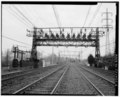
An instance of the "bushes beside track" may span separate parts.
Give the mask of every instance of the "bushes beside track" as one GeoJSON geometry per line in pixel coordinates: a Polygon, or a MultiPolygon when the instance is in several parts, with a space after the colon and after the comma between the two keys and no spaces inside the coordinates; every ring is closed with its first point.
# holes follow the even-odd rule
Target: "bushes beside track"
{"type": "Polygon", "coordinates": [[[89,62],[90,66],[98,67],[98,68],[102,68],[106,69],[107,68],[109,70],[115,70],[115,57],[113,55],[109,56],[100,57],[99,64],[96,66],[96,62],[94,57],[91,55],[89,55],[88,60],[88,64],[89,62]]]}

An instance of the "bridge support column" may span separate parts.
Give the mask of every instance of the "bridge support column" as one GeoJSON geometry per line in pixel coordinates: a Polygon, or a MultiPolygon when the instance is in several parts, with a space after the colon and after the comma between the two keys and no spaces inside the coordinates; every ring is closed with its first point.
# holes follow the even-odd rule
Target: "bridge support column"
{"type": "Polygon", "coordinates": [[[34,27],[33,38],[32,48],[31,53],[31,59],[34,63],[33,67],[36,68],[38,68],[38,63],[37,56],[37,52],[36,39],[36,35],[37,37],[36,32],[37,29],[34,27]]]}
{"type": "Polygon", "coordinates": [[[99,29],[97,27],[96,32],[96,40],[95,53],[95,59],[96,61],[95,64],[97,68],[99,65],[100,55],[100,51],[99,38],[99,29]]]}

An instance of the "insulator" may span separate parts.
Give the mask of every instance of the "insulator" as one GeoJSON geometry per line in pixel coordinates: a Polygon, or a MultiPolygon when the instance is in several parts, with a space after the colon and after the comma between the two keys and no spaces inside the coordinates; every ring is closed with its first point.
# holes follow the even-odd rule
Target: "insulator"
{"type": "Polygon", "coordinates": [[[43,33],[43,31],[44,30],[40,29],[40,33],[43,33]]]}
{"type": "Polygon", "coordinates": [[[85,27],[85,31],[86,33],[86,29],[85,27]]]}
{"type": "Polygon", "coordinates": [[[56,34],[53,34],[55,39],[56,39],[56,34]]]}
{"type": "Polygon", "coordinates": [[[60,30],[60,34],[62,34],[61,28],[60,30]]]}
{"type": "Polygon", "coordinates": [[[49,32],[52,33],[51,29],[49,29],[49,32]]]}
{"type": "Polygon", "coordinates": [[[90,33],[94,32],[93,31],[93,28],[92,28],[90,33]]]}
{"type": "Polygon", "coordinates": [[[29,32],[31,31],[27,29],[27,32],[29,32]]]}
{"type": "Polygon", "coordinates": [[[88,39],[91,39],[91,34],[89,34],[88,37],[88,39]]]}
{"type": "Polygon", "coordinates": [[[75,34],[73,34],[72,38],[74,39],[75,38],[75,34]]]}
{"type": "Polygon", "coordinates": [[[103,33],[104,34],[105,34],[104,30],[103,33]]]}
{"type": "Polygon", "coordinates": [[[83,37],[83,39],[86,39],[86,34],[84,34],[83,37]]]}
{"type": "Polygon", "coordinates": [[[49,36],[46,32],[45,37],[45,38],[49,38],[49,36]]]}
{"type": "Polygon", "coordinates": [[[64,38],[64,34],[62,34],[62,38],[64,38]]]}
{"type": "Polygon", "coordinates": [[[78,40],[80,38],[80,34],[78,34],[77,37],[78,40]]]}
{"type": "Polygon", "coordinates": [[[62,30],[64,33],[64,28],[62,30]]]}
{"type": "Polygon", "coordinates": [[[55,38],[53,32],[51,35],[51,38],[55,38]]]}
{"type": "Polygon", "coordinates": [[[73,28],[71,28],[71,34],[73,32],[73,28]]]}
{"type": "Polygon", "coordinates": [[[59,38],[58,32],[56,35],[56,38],[59,38]]]}
{"type": "Polygon", "coordinates": [[[80,33],[82,36],[82,30],[81,28],[80,33]]]}
{"type": "Polygon", "coordinates": [[[67,37],[68,40],[70,38],[70,34],[68,32],[67,37]]]}

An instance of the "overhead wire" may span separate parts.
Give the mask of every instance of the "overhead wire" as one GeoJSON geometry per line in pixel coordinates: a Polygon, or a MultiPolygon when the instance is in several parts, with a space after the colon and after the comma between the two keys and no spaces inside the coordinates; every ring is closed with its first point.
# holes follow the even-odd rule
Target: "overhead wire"
{"type": "MultiPolygon", "coordinates": [[[[20,7],[18,7],[21,12],[24,12],[26,16],[27,15],[27,16],[33,16],[32,20],[34,18],[37,18],[35,16],[33,16],[34,14],[32,14],[32,10],[30,14],[28,14],[30,11],[29,10],[31,10],[31,9],[29,9],[29,7],[20,6],[20,7]],[[27,11],[26,11],[26,8],[27,8],[27,11]],[[31,13],[32,15],[30,15],[31,13]]],[[[31,25],[31,23],[28,20],[26,20],[27,19],[22,16],[25,21],[31,25]]],[[[31,18],[29,17],[29,20],[31,20],[31,18]]],[[[19,14],[20,14],[20,13],[19,14]]],[[[32,25],[33,25],[33,24],[32,25]]]]}
{"type": "Polygon", "coordinates": [[[25,18],[21,15],[22,14],[18,12],[14,7],[15,6],[10,6],[11,10],[19,17],[24,21],[22,22],[24,22],[29,25],[32,26],[30,22],[25,18]]]}
{"type": "Polygon", "coordinates": [[[31,46],[31,45],[24,42],[19,41],[15,39],[11,38],[7,36],[2,35],[2,37],[3,37],[10,40],[21,43],[27,45],[31,46]]]}
{"type": "Polygon", "coordinates": [[[52,5],[52,6],[54,13],[57,23],[58,27],[61,27],[61,23],[59,17],[59,16],[55,7],[55,5],[52,5]]]}
{"type": "Polygon", "coordinates": [[[91,20],[92,21],[90,21],[88,26],[90,27],[93,22],[95,19],[102,5],[102,2],[97,8],[91,20]]]}
{"type": "Polygon", "coordinates": [[[83,26],[84,27],[88,18],[91,8],[91,7],[90,5],[85,19],[83,26]]]}
{"type": "MultiPolygon", "coordinates": [[[[108,44],[107,45],[115,44],[114,43],[116,42],[112,42],[108,44]]],[[[107,44],[100,46],[100,48],[107,46],[105,45],[107,44]]],[[[91,52],[95,51],[93,50],[89,51],[91,52]]],[[[86,52],[85,51],[85,53],[86,53],[86,52]]]]}
{"type": "Polygon", "coordinates": [[[23,13],[15,6],[13,6],[25,19],[33,26],[35,26],[23,13]]]}
{"type": "MultiPolygon", "coordinates": [[[[29,24],[24,21],[13,9],[12,10],[10,6],[9,9],[6,10],[15,17],[22,23],[29,28],[31,28],[29,24]]],[[[4,8],[4,7],[3,6],[3,8],[4,8]]]]}
{"type": "MultiPolygon", "coordinates": [[[[48,25],[49,24],[48,21],[41,17],[42,16],[38,14],[37,16],[38,16],[35,21],[36,22],[38,22],[40,19],[40,24],[41,22],[46,25],[47,24],[48,25]]],[[[32,10],[33,10],[35,14],[38,13],[36,9],[35,11],[34,7],[32,10]]],[[[34,13],[33,15],[35,16],[34,13]]]]}

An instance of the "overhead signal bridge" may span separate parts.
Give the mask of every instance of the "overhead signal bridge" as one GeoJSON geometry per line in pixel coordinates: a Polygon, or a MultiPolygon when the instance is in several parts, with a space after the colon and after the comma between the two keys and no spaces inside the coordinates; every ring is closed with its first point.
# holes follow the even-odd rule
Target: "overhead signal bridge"
{"type": "Polygon", "coordinates": [[[96,60],[99,60],[100,55],[99,42],[99,37],[101,37],[105,35],[106,29],[109,27],[55,27],[41,28],[37,28],[35,26],[33,31],[31,31],[27,30],[28,33],[27,34],[28,37],[33,37],[33,42],[32,47],[31,58],[33,61],[37,60],[37,51],[36,47],[39,46],[66,46],[66,47],[70,46],[74,46],[79,47],[77,46],[90,47],[95,47],[95,54],[96,60]]]}
{"type": "Polygon", "coordinates": [[[95,45],[97,33],[99,33],[98,36],[103,36],[105,31],[99,29],[103,29],[103,27],[100,28],[99,26],[99,28],[95,27],[92,28],[88,27],[81,27],[83,28],[77,27],[64,27],[58,28],[60,27],[56,28],[58,27],[52,28],[52,27],[50,28],[34,28],[34,31],[29,31],[28,29],[28,33],[27,36],[30,37],[34,37],[35,42],[34,44],[38,46],[86,46],[84,47],[90,46],[95,47],[95,45]]]}

